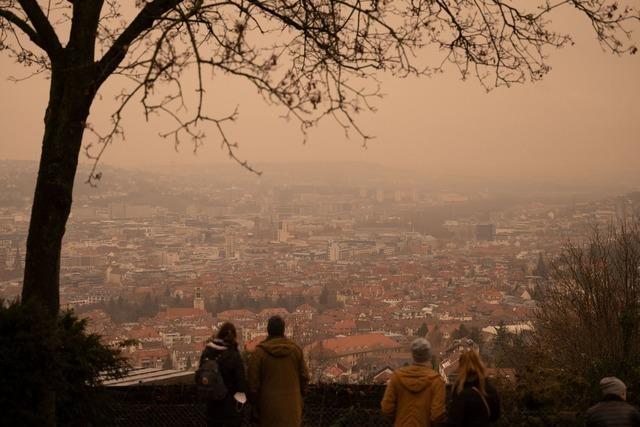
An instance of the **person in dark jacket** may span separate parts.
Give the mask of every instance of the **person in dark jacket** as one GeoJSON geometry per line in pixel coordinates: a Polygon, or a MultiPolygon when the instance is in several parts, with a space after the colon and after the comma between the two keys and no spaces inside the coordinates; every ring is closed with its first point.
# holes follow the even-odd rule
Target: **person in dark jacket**
{"type": "Polygon", "coordinates": [[[247,389],[244,365],[238,350],[236,327],[232,324],[227,322],[221,326],[215,339],[207,343],[201,355],[200,360],[201,366],[205,360],[217,360],[221,375],[228,390],[226,397],[221,400],[212,400],[207,402],[207,427],[239,427],[243,421],[243,414],[242,407],[246,400],[247,389]]]}
{"type": "Polygon", "coordinates": [[[302,349],[295,343],[284,336],[285,330],[284,320],[279,316],[274,316],[269,319],[267,327],[268,338],[257,346],[249,360],[248,369],[249,388],[252,399],[256,404],[256,415],[260,427],[300,427],[302,423],[303,395],[305,394],[309,378],[309,374],[303,355],[302,349]]]}
{"type": "Polygon", "coordinates": [[[586,427],[640,427],[640,412],[633,406],[626,402],[626,385],[619,379],[615,377],[605,377],[600,382],[600,386],[603,396],[602,400],[587,411],[586,416],[586,427]]]}
{"type": "Polygon", "coordinates": [[[472,349],[462,353],[459,358],[458,377],[453,389],[453,398],[448,418],[450,426],[461,427],[487,427],[491,423],[497,421],[500,415],[500,405],[497,391],[488,380],[485,368],[476,349],[472,349]]]}

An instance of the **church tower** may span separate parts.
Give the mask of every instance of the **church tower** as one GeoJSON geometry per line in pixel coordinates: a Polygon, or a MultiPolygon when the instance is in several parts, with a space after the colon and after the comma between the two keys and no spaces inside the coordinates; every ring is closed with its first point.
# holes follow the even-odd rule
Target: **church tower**
{"type": "Polygon", "coordinates": [[[202,296],[202,288],[200,287],[196,287],[195,289],[194,300],[193,305],[195,309],[203,310],[204,312],[205,308],[204,300],[202,296]]]}

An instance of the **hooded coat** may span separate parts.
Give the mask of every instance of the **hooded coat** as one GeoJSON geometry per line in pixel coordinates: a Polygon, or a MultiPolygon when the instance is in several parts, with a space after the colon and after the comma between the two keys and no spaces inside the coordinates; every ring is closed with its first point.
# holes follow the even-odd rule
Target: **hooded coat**
{"type": "Polygon", "coordinates": [[[215,425],[238,426],[242,424],[243,416],[240,404],[234,398],[234,393],[246,393],[247,389],[244,366],[236,344],[226,343],[220,339],[216,339],[207,343],[200,357],[200,365],[207,359],[216,359],[218,363],[223,380],[228,390],[226,397],[219,401],[207,401],[207,419],[208,425],[215,425]]]}
{"type": "Polygon", "coordinates": [[[381,404],[382,413],[394,419],[394,427],[430,427],[443,418],[445,413],[445,385],[439,374],[432,369],[423,365],[416,364],[396,369],[387,385],[381,404]]]}
{"type": "Polygon", "coordinates": [[[284,337],[273,337],[266,340],[257,346],[249,361],[248,373],[249,391],[257,408],[260,427],[299,427],[302,422],[302,412],[303,398],[309,378],[308,371],[300,347],[290,340],[284,337]]]}

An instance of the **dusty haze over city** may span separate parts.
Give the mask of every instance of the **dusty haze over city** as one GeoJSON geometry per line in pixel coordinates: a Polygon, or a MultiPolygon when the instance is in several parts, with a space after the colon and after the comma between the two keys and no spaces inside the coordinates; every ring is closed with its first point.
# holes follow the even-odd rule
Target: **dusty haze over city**
{"type": "MultiPolygon", "coordinates": [[[[8,404],[0,397],[0,425],[204,425],[205,417],[218,423],[223,402],[234,417],[262,419],[263,425],[387,427],[395,415],[395,425],[433,425],[429,421],[402,422],[395,408],[407,408],[434,422],[445,418],[445,394],[451,421],[468,391],[481,415],[464,420],[502,416],[498,426],[582,426],[582,414],[600,397],[599,379],[615,375],[628,383],[630,402],[640,404],[640,11],[625,6],[639,0],[210,1],[205,0],[0,0],[0,390],[19,390],[8,404]],[[297,411],[287,422],[265,423],[267,410],[282,407],[259,400],[272,393],[297,411]],[[405,78],[390,75],[444,67],[433,75],[405,78]],[[208,135],[195,151],[189,136],[196,138],[193,122],[208,135]],[[103,141],[116,140],[107,146],[96,167],[86,150],[95,155],[103,141]],[[114,120],[112,115],[130,90],[132,103],[114,120]],[[40,46],[51,60],[25,53],[23,46],[40,46]],[[33,75],[17,61],[35,61],[43,73],[33,75]],[[27,423],[25,415],[48,416],[49,422],[27,423]],[[207,414],[195,395],[209,392],[207,414]],[[12,24],[29,36],[12,38],[12,24]],[[342,120],[356,119],[347,136],[342,120]],[[264,375],[274,365],[288,370],[264,375]],[[499,82],[527,80],[507,88],[499,82]],[[85,421],[100,416],[111,423],[85,421]],[[469,78],[461,79],[461,69],[468,67],[469,78]],[[555,33],[570,34],[574,43],[555,33]]],[[[605,378],[605,385],[614,384],[618,393],[611,403],[627,398],[625,385],[605,378]]]]}
{"type": "MultiPolygon", "coordinates": [[[[310,131],[309,142],[304,146],[298,124],[278,118],[284,111],[266,105],[253,87],[237,79],[216,75],[207,94],[207,103],[215,113],[227,114],[239,105],[240,119],[228,128],[229,136],[240,144],[239,156],[268,173],[273,170],[264,163],[313,162],[362,162],[394,167],[407,167],[436,174],[497,177],[549,177],[573,180],[587,178],[629,180],[638,178],[637,161],[640,156],[640,55],[613,56],[601,49],[587,21],[571,14],[556,17],[558,27],[571,27],[576,45],[549,51],[551,71],[541,82],[496,89],[487,94],[474,78],[462,83],[458,72],[450,65],[444,74],[422,79],[396,79],[381,75],[383,99],[377,101],[378,113],[363,113],[357,118],[365,132],[375,137],[365,151],[361,147],[361,140],[354,132],[347,140],[341,128],[329,118],[310,131]]],[[[40,151],[48,82],[38,77],[18,83],[7,80],[7,76],[24,77],[28,72],[3,55],[0,59],[3,78],[0,82],[0,127],[3,131],[0,158],[38,160],[40,151]]],[[[172,142],[157,137],[166,122],[157,119],[145,124],[140,108],[133,104],[126,114],[124,125],[127,139],[107,148],[104,164],[131,167],[164,164],[186,165],[228,162],[213,129],[204,128],[211,137],[195,156],[187,140],[176,151],[172,142]]],[[[113,87],[119,84],[116,80],[108,85],[101,100],[94,105],[89,121],[99,126],[112,110],[113,87]]]]}

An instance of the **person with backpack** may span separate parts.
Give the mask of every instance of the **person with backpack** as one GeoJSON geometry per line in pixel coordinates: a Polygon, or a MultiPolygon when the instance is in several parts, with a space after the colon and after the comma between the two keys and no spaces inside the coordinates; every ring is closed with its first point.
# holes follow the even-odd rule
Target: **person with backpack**
{"type": "Polygon", "coordinates": [[[500,404],[498,394],[496,390],[487,378],[485,366],[482,362],[478,353],[475,349],[470,349],[460,354],[456,381],[453,386],[451,407],[448,418],[448,425],[455,427],[488,427],[490,423],[497,421],[500,415],[500,404]]]}
{"type": "Polygon", "coordinates": [[[247,386],[245,376],[245,368],[238,349],[236,327],[231,323],[227,322],[222,324],[215,339],[207,343],[201,355],[199,367],[196,373],[196,381],[199,393],[207,404],[207,427],[240,427],[243,422],[243,406],[246,401],[247,386]]]}
{"type": "Polygon", "coordinates": [[[284,336],[285,330],[285,321],[279,316],[273,316],[268,321],[267,329],[268,333],[267,339],[258,345],[249,360],[248,377],[250,395],[257,408],[256,414],[261,427],[299,427],[302,423],[302,413],[303,399],[309,379],[307,367],[303,357],[303,352],[299,346],[284,336]]]}

